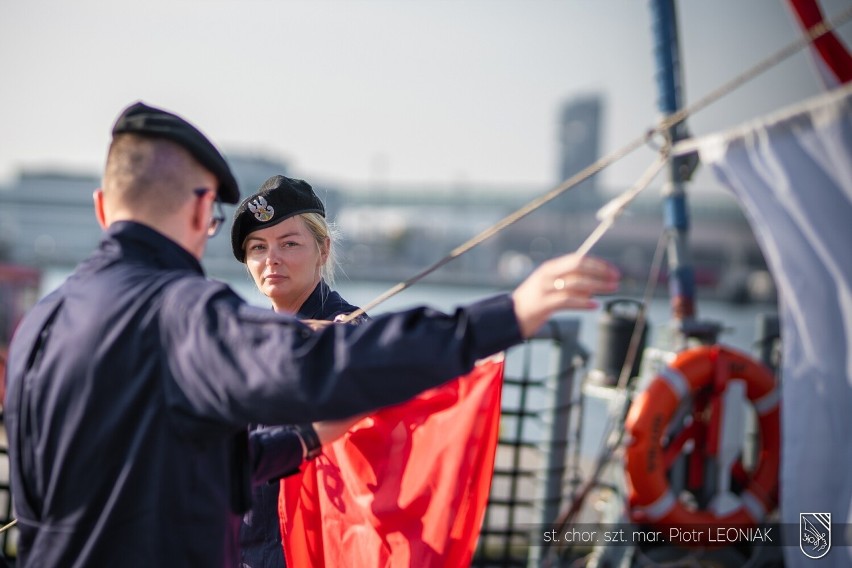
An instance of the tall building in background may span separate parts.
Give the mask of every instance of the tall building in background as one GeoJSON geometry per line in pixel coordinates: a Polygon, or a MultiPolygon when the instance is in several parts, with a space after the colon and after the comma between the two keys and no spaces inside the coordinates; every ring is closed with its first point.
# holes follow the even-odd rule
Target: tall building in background
{"type": "MultiPolygon", "coordinates": [[[[516,223],[512,231],[512,248],[538,262],[545,258],[575,250],[591,232],[596,224],[595,213],[604,201],[598,190],[599,179],[593,176],[570,189],[542,208],[516,223]]],[[[570,97],[559,107],[557,114],[557,166],[555,186],[559,185],[599,159],[601,148],[602,95],[594,93],[570,97]]]]}
{"type": "MultiPolygon", "coordinates": [[[[558,178],[557,183],[561,183],[596,161],[600,157],[601,141],[602,98],[600,94],[589,94],[575,97],[565,102],[560,110],[558,122],[558,178]]],[[[595,205],[599,200],[597,194],[598,176],[592,176],[558,199],[558,204],[562,209],[582,204],[595,205]]]]}

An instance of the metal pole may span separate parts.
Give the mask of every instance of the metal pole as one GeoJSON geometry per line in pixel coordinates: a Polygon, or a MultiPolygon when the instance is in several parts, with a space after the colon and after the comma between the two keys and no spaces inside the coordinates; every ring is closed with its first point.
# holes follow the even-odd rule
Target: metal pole
{"type": "MultiPolygon", "coordinates": [[[[689,217],[683,182],[689,178],[696,164],[696,159],[694,155],[671,159],[669,165],[669,179],[664,188],[664,222],[668,236],[669,288],[673,317],[678,320],[690,320],[695,318],[695,278],[688,248],[689,217]]],[[[679,110],[683,103],[683,96],[678,35],[674,0],[651,0],[652,21],[654,36],[654,51],[657,70],[656,74],[658,89],[658,107],[664,116],[669,116],[679,110]]],[[[668,132],[672,144],[683,138],[687,137],[685,123],[681,122],[668,132]]]]}

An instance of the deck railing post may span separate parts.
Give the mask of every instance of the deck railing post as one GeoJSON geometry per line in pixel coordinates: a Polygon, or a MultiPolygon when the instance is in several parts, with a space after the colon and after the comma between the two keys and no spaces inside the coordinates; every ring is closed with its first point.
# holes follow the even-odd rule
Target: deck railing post
{"type": "MultiPolygon", "coordinates": [[[[545,434],[541,444],[545,465],[540,475],[541,487],[539,500],[540,508],[537,520],[542,530],[552,524],[560,512],[565,491],[565,478],[572,413],[579,391],[575,387],[575,375],[580,361],[587,359],[587,351],[579,344],[580,319],[551,319],[534,338],[553,341],[558,352],[552,360],[552,368],[545,386],[549,395],[547,401],[548,407],[544,409],[542,418],[545,425],[545,434]]],[[[531,538],[531,545],[528,560],[529,567],[539,566],[541,555],[542,534],[533,534],[531,538]]]]}

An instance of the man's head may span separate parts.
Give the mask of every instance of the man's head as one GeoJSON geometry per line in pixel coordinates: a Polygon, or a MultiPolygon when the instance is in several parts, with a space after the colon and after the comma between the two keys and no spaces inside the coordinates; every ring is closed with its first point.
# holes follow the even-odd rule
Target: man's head
{"type": "Polygon", "coordinates": [[[203,252],[207,229],[211,221],[214,200],[237,204],[239,197],[237,183],[227,163],[217,149],[199,130],[177,115],[137,102],[123,111],[113,127],[113,139],[109,149],[102,187],[95,195],[98,218],[104,227],[120,220],[134,220],[148,225],[162,232],[198,256],[203,252]]]}
{"type": "Polygon", "coordinates": [[[172,113],[137,102],[124,110],[115,123],[112,132],[114,140],[122,134],[133,134],[145,138],[170,140],[190,153],[195,160],[217,178],[218,182],[217,190],[219,199],[226,203],[235,204],[239,202],[239,192],[237,183],[226,161],[213,144],[194,126],[182,118],[172,113]]]}

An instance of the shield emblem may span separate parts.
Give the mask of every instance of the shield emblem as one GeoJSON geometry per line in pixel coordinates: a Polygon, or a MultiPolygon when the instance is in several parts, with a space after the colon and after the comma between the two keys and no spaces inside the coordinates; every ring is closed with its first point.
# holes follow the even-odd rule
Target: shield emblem
{"type": "Polygon", "coordinates": [[[817,559],[826,555],[831,547],[831,513],[800,513],[800,541],[799,545],[802,552],[810,558],[817,559]]]}

